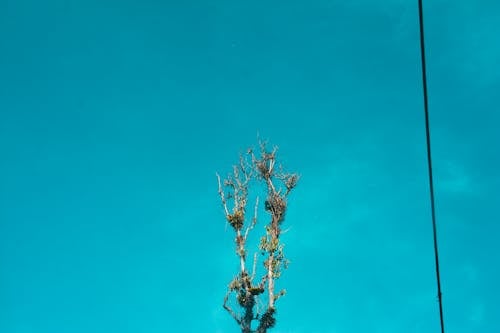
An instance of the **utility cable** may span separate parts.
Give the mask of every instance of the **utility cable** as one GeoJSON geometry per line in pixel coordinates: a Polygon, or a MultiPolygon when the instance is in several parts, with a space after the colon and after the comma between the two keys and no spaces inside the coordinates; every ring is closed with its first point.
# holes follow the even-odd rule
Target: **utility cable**
{"type": "Polygon", "coordinates": [[[426,137],[427,157],[430,192],[431,214],[432,218],[433,236],[437,284],[438,293],[439,309],[441,333],[444,333],[444,325],[440,274],[439,263],[438,246],[436,222],[435,205],[433,175],[431,152],[431,143],[429,118],[427,86],[426,65],[425,54],[424,31],[423,4],[422,5],[423,0],[418,0],[419,14],[420,40],[421,61],[422,69],[423,94],[425,118],[426,137]]]}

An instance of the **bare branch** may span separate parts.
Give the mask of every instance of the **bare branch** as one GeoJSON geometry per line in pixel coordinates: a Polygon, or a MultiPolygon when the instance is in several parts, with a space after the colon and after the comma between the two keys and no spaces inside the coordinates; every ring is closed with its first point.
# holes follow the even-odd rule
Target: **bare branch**
{"type": "Polygon", "coordinates": [[[246,241],[249,231],[253,229],[257,222],[257,213],[258,209],[259,197],[258,198],[257,196],[256,201],[254,208],[254,216],[253,216],[251,224],[247,228],[245,232],[244,238],[246,241]]]}
{"type": "Polygon", "coordinates": [[[254,253],[254,258],[253,263],[252,274],[250,280],[253,281],[255,277],[256,272],[257,258],[257,253],[254,253]]]}
{"type": "Polygon", "coordinates": [[[219,174],[217,172],[216,174],[218,181],[218,191],[221,198],[222,203],[224,208],[226,217],[229,215],[229,210],[228,212],[227,204],[222,187],[221,183],[221,179],[219,174]]]}
{"type": "Polygon", "coordinates": [[[230,294],[231,294],[231,290],[230,291],[229,289],[224,298],[223,306],[225,310],[226,309],[239,325],[241,325],[241,320],[238,316],[227,304],[228,299],[230,294]]]}

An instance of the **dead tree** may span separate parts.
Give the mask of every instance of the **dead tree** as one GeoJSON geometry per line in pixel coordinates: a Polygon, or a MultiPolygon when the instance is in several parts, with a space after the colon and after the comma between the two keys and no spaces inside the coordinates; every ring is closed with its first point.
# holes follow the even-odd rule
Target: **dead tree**
{"type": "Polygon", "coordinates": [[[288,266],[288,260],[284,257],[283,244],[279,242],[287,205],[287,196],[296,185],[299,178],[297,174],[283,172],[283,168],[276,163],[277,147],[270,151],[266,150],[266,142],[260,142],[260,150],[257,155],[250,148],[246,154],[241,154],[239,163],[233,166],[232,172],[224,180],[217,173],[218,189],[227,222],[235,232],[236,253],[239,259],[239,272],[229,284],[227,293],[223,302],[223,306],[234,319],[241,329],[241,333],[265,333],[276,324],[276,301],[285,294],[285,290],[275,291],[275,281],[280,277],[282,270],[288,266]],[[255,278],[258,259],[257,252],[253,257],[253,263],[251,273],[247,267],[247,242],[248,236],[257,223],[257,216],[260,197],[256,196],[252,217],[247,219],[247,206],[249,199],[249,187],[260,184],[264,186],[265,197],[264,208],[269,216],[264,235],[260,239],[259,248],[261,252],[264,272],[259,279],[255,278]],[[235,311],[229,303],[229,297],[234,294],[241,311],[235,311]],[[262,297],[267,298],[265,305],[261,308],[257,307],[262,297]]]}

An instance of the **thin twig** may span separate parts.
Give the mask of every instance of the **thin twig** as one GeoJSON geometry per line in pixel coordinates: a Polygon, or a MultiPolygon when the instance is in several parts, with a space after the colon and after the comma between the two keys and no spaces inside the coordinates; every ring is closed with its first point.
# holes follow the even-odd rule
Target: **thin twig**
{"type": "Polygon", "coordinates": [[[218,181],[218,191],[221,198],[222,203],[224,208],[226,217],[229,216],[229,212],[228,210],[226,201],[222,187],[220,175],[217,172],[216,174],[218,181]]]}
{"type": "Polygon", "coordinates": [[[254,253],[254,258],[252,272],[251,279],[249,280],[253,281],[255,277],[256,272],[257,258],[257,253],[254,253]]]}
{"type": "Polygon", "coordinates": [[[252,219],[252,223],[247,228],[245,232],[244,238],[245,240],[246,241],[249,231],[253,229],[257,222],[257,213],[258,209],[259,197],[258,198],[257,196],[256,201],[254,208],[254,215],[252,219]]]}
{"type": "Polygon", "coordinates": [[[231,290],[229,290],[226,294],[224,298],[223,307],[228,311],[238,324],[241,324],[241,320],[237,315],[227,304],[228,299],[230,294],[231,294],[231,290]]]}

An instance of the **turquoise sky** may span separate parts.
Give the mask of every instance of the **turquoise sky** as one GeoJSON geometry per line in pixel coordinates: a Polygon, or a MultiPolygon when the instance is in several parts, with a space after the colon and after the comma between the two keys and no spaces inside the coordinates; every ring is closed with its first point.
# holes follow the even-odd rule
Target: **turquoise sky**
{"type": "MultiPolygon", "coordinates": [[[[235,322],[221,307],[227,284],[239,268],[233,249],[233,233],[226,226],[217,191],[216,171],[226,174],[241,152],[257,142],[257,133],[280,147],[279,156],[288,169],[302,174],[300,184],[291,195],[285,223],[290,229],[283,237],[291,264],[278,284],[289,292],[279,300],[276,333],[417,333],[440,332],[428,191],[416,0],[220,1],[56,1],[4,0],[0,2],[0,331],[4,333],[82,333],[239,332],[235,322]]],[[[499,1],[425,0],[429,93],[445,324],[448,332],[499,332],[499,200],[500,46],[499,1]]],[[[254,233],[262,232],[264,215],[254,233]]]]}

